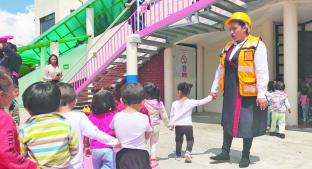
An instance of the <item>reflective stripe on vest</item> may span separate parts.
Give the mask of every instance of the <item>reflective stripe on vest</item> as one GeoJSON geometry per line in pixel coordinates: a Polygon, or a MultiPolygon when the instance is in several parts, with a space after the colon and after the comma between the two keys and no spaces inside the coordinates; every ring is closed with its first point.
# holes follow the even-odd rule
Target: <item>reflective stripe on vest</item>
{"type": "MultiPolygon", "coordinates": [[[[249,35],[246,41],[240,50],[238,58],[238,72],[239,88],[241,96],[257,96],[256,79],[255,67],[254,58],[255,51],[260,40],[260,38],[249,35]]],[[[224,90],[224,83],[225,63],[225,59],[228,51],[233,44],[231,40],[230,42],[227,42],[220,57],[220,63],[222,71],[222,73],[219,84],[220,86],[220,90],[223,94],[224,90]]]]}

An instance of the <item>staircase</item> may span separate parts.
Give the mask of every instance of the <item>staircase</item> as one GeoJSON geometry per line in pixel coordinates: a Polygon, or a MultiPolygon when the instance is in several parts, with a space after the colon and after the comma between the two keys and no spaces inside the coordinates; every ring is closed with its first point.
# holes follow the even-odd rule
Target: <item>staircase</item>
{"type": "MultiPolygon", "coordinates": [[[[204,33],[224,30],[223,23],[233,12],[240,11],[246,11],[246,3],[239,0],[154,0],[151,5],[150,10],[143,10],[144,22],[144,29],[134,32],[140,36],[140,42],[138,46],[138,66],[142,66],[147,62],[162,49],[168,47],[177,42],[193,35],[204,33]],[[188,20],[184,18],[189,18],[188,20]]],[[[105,87],[110,87],[123,82],[126,74],[126,40],[129,35],[133,33],[131,25],[128,23],[137,16],[134,14],[122,23],[112,36],[103,45],[69,81],[73,85],[75,90],[78,95],[78,106],[82,106],[91,102],[93,93],[92,91],[105,87]]]]}

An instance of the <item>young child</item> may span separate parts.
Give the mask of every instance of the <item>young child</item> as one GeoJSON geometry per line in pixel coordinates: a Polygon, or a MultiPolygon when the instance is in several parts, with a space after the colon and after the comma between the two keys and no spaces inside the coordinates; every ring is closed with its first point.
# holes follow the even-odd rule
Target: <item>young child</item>
{"type": "Polygon", "coordinates": [[[108,144],[110,146],[118,146],[118,140],[113,137],[112,137],[98,129],[98,127],[94,125],[93,124],[84,113],[72,111],[73,108],[76,104],[76,96],[75,92],[73,88],[70,84],[60,82],[60,83],[57,84],[60,90],[61,94],[60,106],[59,109],[60,115],[64,116],[66,119],[72,126],[74,130],[77,134],[78,138],[79,147],[77,156],[73,158],[70,162],[69,169],[80,169],[83,165],[83,153],[84,151],[83,136],[89,137],[88,138],[97,140],[102,143],[108,144]]]}
{"type": "Polygon", "coordinates": [[[183,82],[177,85],[177,94],[178,100],[174,101],[172,104],[170,116],[170,126],[175,126],[175,131],[176,139],[175,137],[176,145],[176,160],[180,161],[181,159],[181,151],[183,142],[183,138],[185,134],[187,141],[187,146],[185,156],[185,162],[187,163],[191,163],[192,159],[191,154],[194,141],[193,133],[192,118],[192,109],[197,106],[203,105],[209,102],[213,99],[210,95],[205,98],[201,100],[197,100],[189,99],[188,97],[190,93],[192,86],[193,85],[185,82],[183,82]]]}
{"type": "Polygon", "coordinates": [[[125,103],[126,107],[122,112],[117,113],[114,117],[110,126],[115,132],[116,136],[121,143],[123,148],[117,153],[116,158],[116,169],[125,169],[129,168],[134,169],[151,169],[150,163],[149,154],[147,150],[147,139],[149,139],[153,128],[150,127],[149,120],[147,116],[139,112],[141,107],[142,102],[144,98],[144,92],[143,88],[140,84],[136,83],[132,83],[124,86],[121,94],[123,102],[125,103]]]}
{"type": "Polygon", "coordinates": [[[285,121],[286,115],[284,114],[288,111],[290,113],[291,113],[290,106],[287,95],[284,90],[285,89],[285,85],[283,82],[279,81],[275,83],[275,91],[271,93],[268,94],[267,97],[269,103],[270,109],[272,113],[272,119],[271,124],[270,135],[276,135],[276,131],[277,132],[277,136],[284,139],[285,137],[285,121]],[[276,125],[278,121],[278,132],[276,129],[276,125]]]}
{"type": "Polygon", "coordinates": [[[302,110],[303,120],[305,126],[307,123],[308,116],[309,114],[310,100],[308,94],[308,89],[307,87],[303,87],[302,92],[300,96],[300,100],[299,100],[302,110]]]}
{"type": "Polygon", "coordinates": [[[20,154],[20,147],[18,139],[18,133],[16,128],[16,124],[8,112],[4,111],[4,108],[9,107],[14,97],[14,88],[12,80],[6,71],[2,68],[0,68],[0,125],[0,168],[3,169],[36,169],[37,165],[30,160],[25,158],[24,156],[20,154]]]}
{"type": "MultiPolygon", "coordinates": [[[[269,81],[268,86],[268,93],[265,95],[268,95],[273,92],[275,91],[274,85],[275,87],[276,83],[275,85],[276,81],[269,81]]],[[[268,111],[267,124],[267,129],[269,129],[271,125],[272,113],[270,109],[270,107],[268,107],[268,111]]]]}
{"type": "Polygon", "coordinates": [[[144,84],[145,99],[143,103],[145,109],[147,110],[152,128],[152,134],[150,139],[151,155],[151,164],[152,168],[157,166],[158,165],[156,160],[157,160],[156,152],[158,141],[160,129],[160,123],[162,119],[164,123],[167,128],[169,124],[169,120],[164,105],[162,101],[160,101],[160,91],[158,86],[153,83],[149,82],[148,82],[144,84]]]}
{"type": "Polygon", "coordinates": [[[37,82],[28,87],[23,94],[22,98],[24,106],[31,116],[20,130],[20,138],[21,152],[27,157],[35,161],[40,168],[68,168],[70,160],[76,156],[79,148],[77,135],[71,126],[66,120],[65,118],[57,114],[60,103],[61,94],[59,88],[54,84],[47,82],[37,82]]]}
{"type": "MultiPolygon", "coordinates": [[[[9,108],[9,112],[13,118],[15,122],[17,127],[20,125],[20,117],[18,104],[16,99],[14,99],[11,104],[9,108]]],[[[17,98],[19,95],[19,88],[15,83],[14,86],[14,93],[13,91],[14,96],[12,97],[17,98]]]]}
{"type": "MultiPolygon", "coordinates": [[[[92,114],[89,115],[89,117],[90,121],[102,131],[112,136],[114,136],[113,130],[109,127],[110,124],[112,120],[115,115],[115,101],[112,92],[111,92],[107,90],[100,90],[100,91],[96,93],[93,97],[91,105],[92,114]]],[[[95,140],[91,139],[90,142],[91,149],[92,155],[93,169],[111,169],[115,168],[114,165],[115,162],[114,155],[113,147],[109,145],[103,144],[95,140]]]]}

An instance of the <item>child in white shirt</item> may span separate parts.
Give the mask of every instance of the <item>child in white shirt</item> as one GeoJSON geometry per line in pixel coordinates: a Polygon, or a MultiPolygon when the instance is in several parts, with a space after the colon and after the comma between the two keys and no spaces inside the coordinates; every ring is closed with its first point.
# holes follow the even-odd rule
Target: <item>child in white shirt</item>
{"type": "Polygon", "coordinates": [[[150,163],[150,159],[147,147],[147,141],[150,137],[152,129],[149,123],[149,119],[147,115],[140,113],[141,105],[144,98],[144,92],[143,88],[140,84],[136,83],[130,83],[125,86],[122,91],[122,100],[127,107],[121,112],[117,113],[114,117],[110,126],[115,132],[117,139],[122,143],[122,149],[117,153],[116,158],[116,169],[124,169],[128,168],[135,169],[151,169],[150,163]]]}
{"type": "Polygon", "coordinates": [[[83,145],[83,136],[85,136],[91,139],[97,140],[102,143],[116,147],[120,147],[120,144],[119,144],[117,139],[103,132],[96,127],[88,118],[84,113],[72,111],[72,110],[76,103],[76,96],[75,92],[73,88],[70,84],[60,82],[57,84],[61,92],[61,101],[59,110],[60,114],[61,115],[65,117],[67,121],[71,124],[76,133],[78,137],[79,148],[78,153],[70,162],[70,164],[69,169],[81,169],[83,165],[84,146],[83,145]]]}
{"type": "Polygon", "coordinates": [[[189,99],[188,97],[190,93],[192,86],[193,85],[185,82],[181,82],[183,83],[178,84],[177,90],[177,94],[178,100],[174,101],[172,104],[170,116],[170,126],[175,126],[175,131],[176,139],[175,137],[176,145],[176,160],[181,160],[181,151],[183,142],[183,138],[185,134],[186,136],[187,142],[187,146],[185,156],[185,162],[188,163],[192,163],[191,158],[192,160],[191,154],[194,141],[193,133],[192,118],[192,109],[197,106],[203,105],[209,102],[213,99],[210,95],[205,98],[201,100],[197,100],[189,99]]]}

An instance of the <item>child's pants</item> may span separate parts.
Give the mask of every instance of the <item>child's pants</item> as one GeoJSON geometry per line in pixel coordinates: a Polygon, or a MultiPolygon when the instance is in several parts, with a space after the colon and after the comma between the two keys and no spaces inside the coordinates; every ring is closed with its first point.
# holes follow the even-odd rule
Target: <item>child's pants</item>
{"type": "Polygon", "coordinates": [[[112,148],[102,148],[100,149],[93,149],[91,150],[92,154],[92,157],[93,169],[114,169],[115,167],[114,162],[115,164],[114,153],[112,148]]]}
{"type": "Polygon", "coordinates": [[[132,149],[123,148],[122,150],[117,153],[116,158],[116,169],[151,169],[149,153],[146,150],[132,149]]]}
{"type": "Polygon", "coordinates": [[[268,110],[267,114],[268,112],[267,119],[267,126],[270,127],[272,118],[272,114],[270,110],[268,110]]]}
{"type": "Polygon", "coordinates": [[[151,158],[154,159],[152,158],[156,159],[157,155],[156,153],[157,149],[158,141],[159,137],[160,125],[156,125],[151,128],[153,128],[153,132],[150,139],[151,151],[151,158]]]}
{"type": "Polygon", "coordinates": [[[285,113],[276,112],[272,112],[272,116],[271,127],[270,131],[273,132],[277,132],[283,134],[285,133],[285,120],[286,116],[285,113]],[[278,123],[279,131],[276,131],[276,125],[278,121],[278,123]]]}
{"type": "Polygon", "coordinates": [[[309,111],[309,106],[302,106],[303,118],[304,122],[305,121],[308,119],[309,111]]]}
{"type": "Polygon", "coordinates": [[[193,127],[191,126],[175,126],[175,130],[176,138],[175,137],[176,144],[176,156],[181,156],[181,153],[183,141],[184,134],[186,136],[187,144],[187,146],[186,151],[191,152],[192,152],[192,150],[194,142],[193,131],[193,127]]]}

